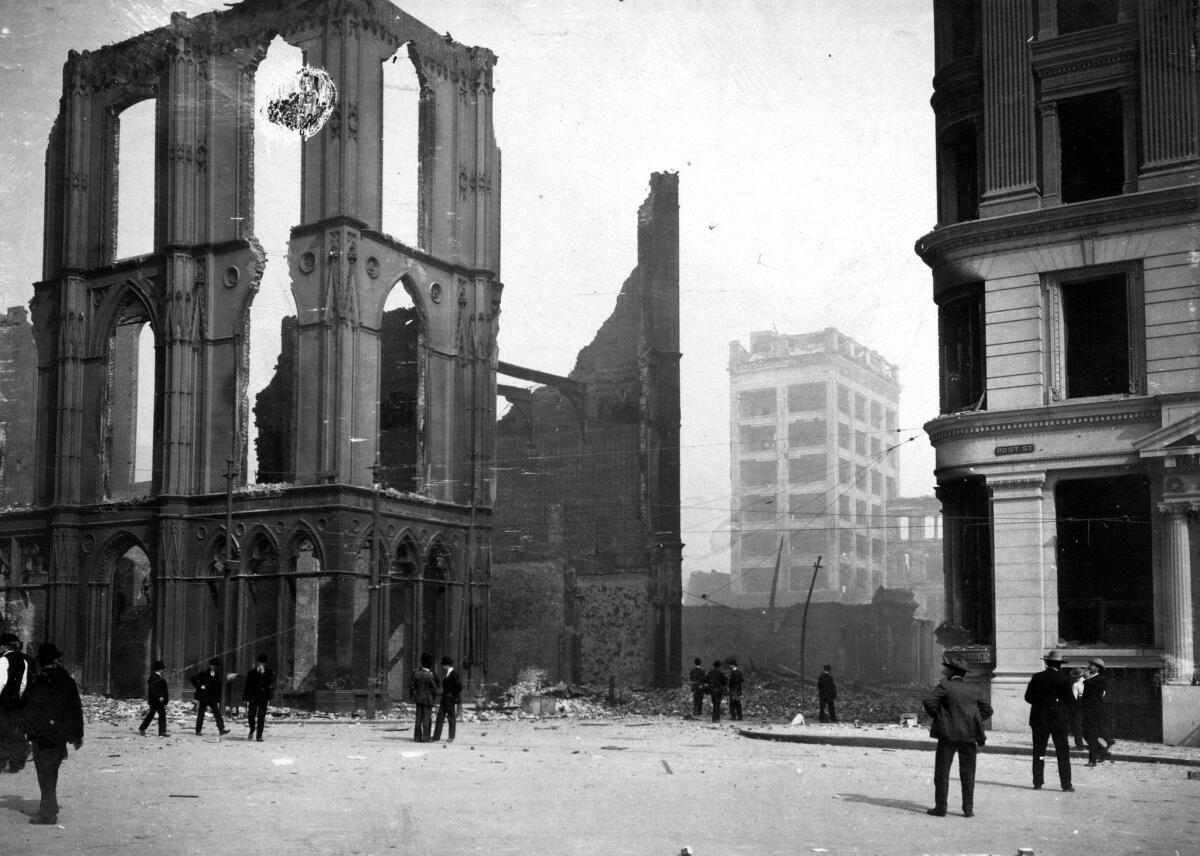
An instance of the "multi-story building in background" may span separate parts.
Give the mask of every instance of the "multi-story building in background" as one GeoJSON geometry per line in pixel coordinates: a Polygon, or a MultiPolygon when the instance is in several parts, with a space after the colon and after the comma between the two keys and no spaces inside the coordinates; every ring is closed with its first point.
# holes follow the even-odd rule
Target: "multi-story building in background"
{"type": "Polygon", "coordinates": [[[945,516],[946,613],[960,643],[978,653],[991,689],[995,728],[1025,728],[1024,687],[1048,648],[1062,649],[1072,664],[1100,655],[1109,668],[1110,731],[1117,735],[1200,745],[1200,696],[1194,654],[1198,641],[1194,597],[1200,500],[1200,293],[1197,269],[1200,132],[1196,47],[1199,34],[1195,0],[937,0],[934,94],[937,134],[939,226],[917,242],[917,252],[931,268],[939,314],[941,415],[926,426],[936,453],[938,490],[945,516]]]}
{"type": "Polygon", "coordinates": [[[891,588],[910,590],[917,604],[915,618],[940,622],[944,616],[943,531],[940,502],[933,496],[891,498],[888,504],[888,583],[891,588]]]}
{"type": "Polygon", "coordinates": [[[887,585],[887,503],[897,494],[898,462],[895,446],[899,385],[898,367],[833,328],[805,334],[752,333],[749,352],[739,341],[730,343],[731,454],[731,600],[740,607],[769,605],[784,606],[805,600],[819,556],[821,561],[814,588],[814,599],[852,603],[869,602],[877,588],[887,585]]]}

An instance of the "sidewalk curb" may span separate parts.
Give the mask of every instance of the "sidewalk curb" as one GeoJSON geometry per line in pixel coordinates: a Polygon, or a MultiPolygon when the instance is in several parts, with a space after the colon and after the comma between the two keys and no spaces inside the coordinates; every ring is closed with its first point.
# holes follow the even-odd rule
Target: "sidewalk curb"
{"type": "MultiPolygon", "coordinates": [[[[747,738],[783,742],[919,751],[933,751],[937,744],[935,740],[921,741],[882,737],[833,735],[829,734],[781,734],[738,729],[738,735],[747,738]]],[[[1152,755],[1136,755],[1124,753],[1112,753],[1106,759],[1114,761],[1171,765],[1200,768],[1200,760],[1176,758],[1152,755]]],[[[986,745],[978,750],[983,754],[996,754],[1029,757],[1032,747],[986,745]]]]}

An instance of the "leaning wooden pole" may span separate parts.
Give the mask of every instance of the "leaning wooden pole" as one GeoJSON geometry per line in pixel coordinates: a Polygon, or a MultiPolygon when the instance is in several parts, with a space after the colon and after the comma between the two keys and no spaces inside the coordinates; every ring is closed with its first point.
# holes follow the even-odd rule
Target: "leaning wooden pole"
{"type": "Polygon", "coordinates": [[[802,620],[800,656],[801,700],[801,709],[806,705],[805,660],[806,653],[805,648],[808,610],[815,585],[815,581],[820,569],[822,557],[819,555],[813,565],[813,573],[806,599],[802,620]]]}

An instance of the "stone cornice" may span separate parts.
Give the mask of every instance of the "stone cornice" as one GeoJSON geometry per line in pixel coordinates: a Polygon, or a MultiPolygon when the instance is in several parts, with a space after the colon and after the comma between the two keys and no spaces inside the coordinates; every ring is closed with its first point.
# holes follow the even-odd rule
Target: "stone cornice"
{"type": "Polygon", "coordinates": [[[1087,426],[1099,426],[1158,420],[1161,407],[1157,399],[1137,398],[1126,400],[1095,402],[1081,405],[1068,403],[1052,405],[1036,409],[993,412],[979,412],[940,417],[925,424],[924,428],[933,446],[955,439],[1071,429],[1087,426]]]}
{"type": "Polygon", "coordinates": [[[1006,252],[1065,240],[1077,231],[1122,228],[1135,221],[1164,218],[1177,220],[1181,224],[1194,222],[1200,199],[1195,183],[1166,189],[1111,197],[1041,210],[988,218],[940,227],[916,240],[915,251],[930,267],[937,267],[953,254],[964,250],[973,255],[1002,250],[1006,252]]]}
{"type": "Polygon", "coordinates": [[[1042,83],[1042,99],[1070,96],[1100,87],[1110,87],[1114,83],[1136,84],[1138,30],[1136,24],[1120,24],[1090,30],[1034,44],[1031,49],[1033,69],[1042,83]]]}

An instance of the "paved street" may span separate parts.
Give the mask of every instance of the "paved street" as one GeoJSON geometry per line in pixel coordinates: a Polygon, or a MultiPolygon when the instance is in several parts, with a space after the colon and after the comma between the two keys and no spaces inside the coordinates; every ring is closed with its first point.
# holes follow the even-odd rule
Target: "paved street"
{"type": "Polygon", "coordinates": [[[627,854],[675,856],[686,846],[697,856],[733,854],[1016,854],[1019,846],[1039,854],[1200,854],[1200,780],[1188,780],[1185,766],[1122,761],[1087,770],[1076,760],[1077,793],[1063,794],[1054,783],[1035,793],[1030,787],[1028,757],[981,755],[974,818],[958,815],[957,780],[951,782],[951,815],[940,819],[924,814],[932,799],[932,753],[894,748],[816,745],[746,739],[729,726],[677,720],[547,720],[466,722],[454,744],[415,744],[407,722],[271,724],[264,743],[246,742],[239,723],[225,739],[178,729],[168,739],[138,736],[135,723],[91,725],[83,749],[66,761],[60,782],[60,827],[28,826],[38,795],[32,764],[21,774],[0,776],[0,853],[7,854],[380,854],[627,854]]]}

